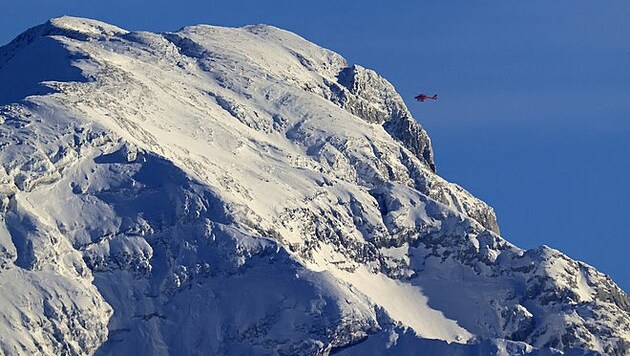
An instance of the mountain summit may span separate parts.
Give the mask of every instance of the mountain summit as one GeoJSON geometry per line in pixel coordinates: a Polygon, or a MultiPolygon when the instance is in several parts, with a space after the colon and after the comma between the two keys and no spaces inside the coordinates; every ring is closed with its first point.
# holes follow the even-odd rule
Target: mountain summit
{"type": "Polygon", "coordinates": [[[285,355],[399,355],[628,354],[630,350],[630,299],[609,277],[546,246],[524,251],[501,238],[493,209],[458,186],[437,176],[430,139],[390,83],[373,71],[348,63],[343,57],[278,28],[261,25],[233,28],[194,25],[172,33],[131,32],[94,20],[62,17],[28,30],[0,50],[0,354],[194,355],[280,354],[285,355]]]}

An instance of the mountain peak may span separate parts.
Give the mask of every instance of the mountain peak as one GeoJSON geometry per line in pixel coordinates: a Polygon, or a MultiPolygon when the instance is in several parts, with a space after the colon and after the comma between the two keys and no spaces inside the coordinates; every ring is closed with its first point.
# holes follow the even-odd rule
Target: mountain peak
{"type": "Polygon", "coordinates": [[[607,276],[548,247],[523,251],[501,237],[493,209],[461,187],[436,175],[430,136],[412,116],[392,84],[372,70],[348,63],[342,56],[281,29],[257,25],[236,29],[199,25],[168,33],[130,32],[93,20],[63,17],[34,28],[0,50],[0,332],[3,350],[20,354],[303,354],[546,354],[626,354],[630,349],[630,300],[607,276]]]}
{"type": "Polygon", "coordinates": [[[90,37],[123,35],[129,32],[118,27],[100,21],[84,18],[69,16],[60,16],[62,17],[53,18],[47,21],[44,25],[47,28],[45,32],[48,35],[63,35],[69,33],[75,33],[90,37]]]}
{"type": "Polygon", "coordinates": [[[6,47],[14,47],[32,43],[37,37],[54,36],[61,36],[83,40],[90,38],[97,38],[103,36],[110,36],[123,35],[129,32],[120,28],[100,21],[84,18],[68,16],[61,17],[53,18],[42,24],[29,29],[18,36],[6,47]]]}

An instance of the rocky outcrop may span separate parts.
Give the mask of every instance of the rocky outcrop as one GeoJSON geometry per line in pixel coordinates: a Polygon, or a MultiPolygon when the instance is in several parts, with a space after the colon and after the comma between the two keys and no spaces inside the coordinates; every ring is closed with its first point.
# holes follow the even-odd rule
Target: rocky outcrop
{"type": "Polygon", "coordinates": [[[429,136],[419,123],[413,119],[400,96],[389,82],[373,71],[354,64],[352,67],[344,68],[337,77],[337,82],[328,83],[332,94],[331,100],[350,112],[368,122],[382,125],[391,136],[400,142],[433,171],[436,170],[433,156],[433,152],[429,136]]]}

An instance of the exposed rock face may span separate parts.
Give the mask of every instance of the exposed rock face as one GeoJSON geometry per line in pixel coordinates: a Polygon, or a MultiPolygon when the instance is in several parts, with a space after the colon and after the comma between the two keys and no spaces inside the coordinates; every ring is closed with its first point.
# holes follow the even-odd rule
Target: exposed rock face
{"type": "Polygon", "coordinates": [[[195,25],[173,33],[130,32],[93,20],[62,17],[28,31],[0,50],[0,147],[0,350],[7,354],[359,354],[570,354],[627,354],[630,350],[630,300],[607,276],[548,247],[524,251],[501,238],[493,209],[460,187],[436,176],[430,138],[412,117],[392,85],[372,71],[348,64],[342,57],[283,30],[265,25],[234,29],[195,25]]]}
{"type": "Polygon", "coordinates": [[[382,124],[390,134],[412,152],[435,172],[435,167],[431,142],[429,136],[419,123],[412,118],[402,99],[391,84],[375,72],[354,64],[353,66],[342,70],[338,76],[338,84],[348,89],[335,91],[339,96],[332,99],[353,114],[371,123],[382,124]]]}

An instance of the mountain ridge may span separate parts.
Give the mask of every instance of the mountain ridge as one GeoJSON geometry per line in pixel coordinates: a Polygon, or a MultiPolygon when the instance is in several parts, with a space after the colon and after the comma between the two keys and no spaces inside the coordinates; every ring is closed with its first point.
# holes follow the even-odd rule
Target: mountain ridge
{"type": "Polygon", "coordinates": [[[546,246],[524,252],[501,238],[493,209],[460,187],[437,177],[429,135],[413,118],[391,84],[377,74],[286,31],[260,24],[236,29],[194,25],[172,33],[129,32],[94,20],[62,17],[27,32],[0,50],[0,80],[0,93],[11,92],[6,83],[32,48],[43,48],[49,56],[30,62],[51,69],[28,78],[17,102],[7,97],[0,109],[0,202],[3,285],[0,295],[4,325],[0,345],[4,353],[126,354],[213,353],[307,354],[358,353],[363,344],[385,352],[440,354],[444,349],[465,354],[568,353],[623,354],[629,350],[630,301],[609,277],[546,246]],[[21,296],[22,304],[10,303],[9,289],[21,296]]]}

